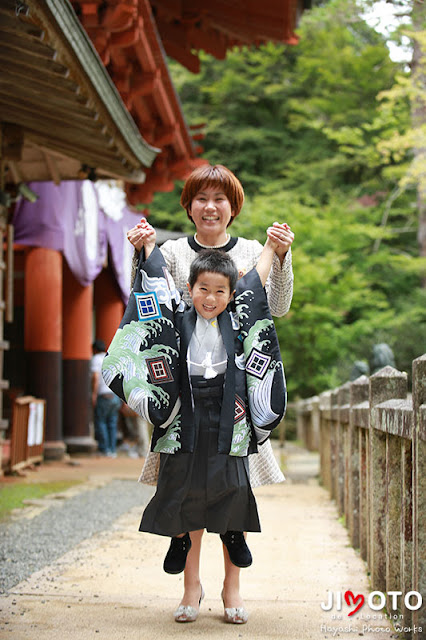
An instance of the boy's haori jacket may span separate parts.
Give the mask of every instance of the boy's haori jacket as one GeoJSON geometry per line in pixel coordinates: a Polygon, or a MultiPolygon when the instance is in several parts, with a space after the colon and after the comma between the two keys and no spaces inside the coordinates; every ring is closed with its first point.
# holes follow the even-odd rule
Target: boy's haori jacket
{"type": "MultiPolygon", "coordinates": [[[[167,268],[160,250],[156,247],[146,261],[142,250],[131,295],[121,323],[109,347],[102,366],[103,377],[108,387],[144,419],[154,425],[150,450],[162,453],[193,452],[195,445],[194,405],[187,361],[187,351],[197,318],[196,309],[185,304],[167,268]]],[[[265,293],[255,268],[238,281],[234,299],[218,317],[219,327],[227,354],[227,360],[219,430],[218,453],[243,456],[256,452],[258,444],[262,444],[285,415],[287,397],[284,370],[277,337],[265,293]]]]}

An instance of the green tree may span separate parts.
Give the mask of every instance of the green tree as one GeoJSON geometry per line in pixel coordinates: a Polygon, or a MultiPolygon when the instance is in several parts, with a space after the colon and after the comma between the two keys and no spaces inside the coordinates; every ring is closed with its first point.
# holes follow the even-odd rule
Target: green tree
{"type": "MultiPolygon", "coordinates": [[[[404,136],[410,124],[410,100],[398,100],[396,108],[388,108],[376,98],[391,90],[398,76],[407,78],[408,72],[390,60],[385,40],[359,16],[360,8],[351,0],[334,0],[305,14],[299,31],[300,43],[296,48],[270,44],[257,48],[241,48],[229,52],[226,61],[218,61],[202,53],[201,74],[193,75],[172,61],[171,70],[189,124],[205,123],[204,156],[212,163],[225,163],[241,178],[247,196],[243,211],[232,226],[233,234],[264,240],[266,228],[276,220],[289,222],[296,235],[294,250],[295,293],[291,309],[285,318],[276,321],[291,395],[307,396],[346,381],[355,359],[369,359],[373,343],[387,341],[395,351],[397,367],[410,371],[412,359],[422,353],[426,339],[425,293],[419,288],[421,267],[416,239],[418,225],[415,186],[401,189],[400,180],[407,168],[407,154],[383,151],[397,133],[404,136]]],[[[181,185],[171,194],[159,194],[152,207],[152,223],[190,231],[192,226],[178,204],[181,185]]]]}

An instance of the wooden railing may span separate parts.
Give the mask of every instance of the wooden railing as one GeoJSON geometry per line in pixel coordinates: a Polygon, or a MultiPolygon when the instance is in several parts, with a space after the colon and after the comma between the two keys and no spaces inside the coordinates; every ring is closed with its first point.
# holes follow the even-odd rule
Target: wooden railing
{"type": "Polygon", "coordinates": [[[414,601],[409,601],[409,608],[404,603],[404,595],[412,591],[426,595],[426,354],[413,361],[412,394],[408,393],[407,374],[387,366],[368,378],[363,376],[338,388],[309,399],[299,401],[297,406],[298,434],[308,449],[320,451],[320,481],[329,491],[345,521],[352,545],[359,550],[369,569],[372,589],[387,594],[387,613],[397,614],[389,592],[399,591],[397,612],[404,627],[411,630],[404,633],[406,638],[419,638],[422,634],[413,630],[419,627],[426,631],[426,606],[413,610],[414,601]]]}

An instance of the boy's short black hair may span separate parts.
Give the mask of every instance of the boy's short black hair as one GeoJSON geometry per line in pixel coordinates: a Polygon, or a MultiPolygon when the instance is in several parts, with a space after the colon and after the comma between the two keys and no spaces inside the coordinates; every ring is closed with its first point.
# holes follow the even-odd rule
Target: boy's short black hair
{"type": "Polygon", "coordinates": [[[199,252],[190,267],[188,282],[192,289],[201,273],[207,272],[211,272],[220,274],[228,278],[230,287],[230,292],[234,292],[238,277],[238,271],[231,257],[225,252],[215,249],[206,249],[199,252]]]}

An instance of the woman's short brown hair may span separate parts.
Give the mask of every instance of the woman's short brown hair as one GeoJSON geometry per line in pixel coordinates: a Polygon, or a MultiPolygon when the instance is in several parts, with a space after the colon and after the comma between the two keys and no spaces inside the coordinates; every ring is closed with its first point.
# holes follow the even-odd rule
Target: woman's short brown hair
{"type": "Polygon", "coordinates": [[[192,220],[190,213],[191,202],[194,198],[203,188],[218,187],[224,192],[231,204],[232,216],[228,226],[232,223],[233,219],[238,215],[243,205],[244,199],[244,190],[238,178],[228,169],[222,165],[202,165],[194,170],[186,180],[182,192],[180,202],[181,206],[186,209],[188,217],[192,220]]]}

